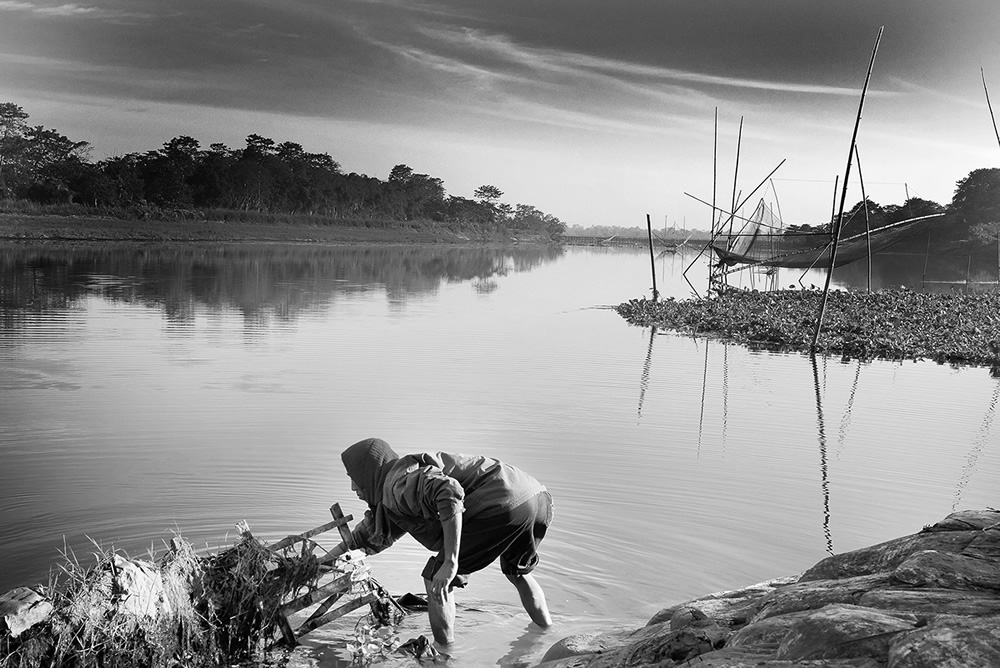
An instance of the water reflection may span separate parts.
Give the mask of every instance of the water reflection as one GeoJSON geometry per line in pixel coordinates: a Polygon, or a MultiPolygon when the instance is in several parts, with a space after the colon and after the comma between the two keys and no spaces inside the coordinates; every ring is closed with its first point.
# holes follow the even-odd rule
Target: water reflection
{"type": "Polygon", "coordinates": [[[857,290],[866,290],[869,286],[869,270],[871,289],[875,290],[903,286],[917,290],[940,293],[966,289],[995,289],[1000,272],[996,255],[984,254],[979,255],[908,252],[886,252],[873,256],[870,265],[867,259],[837,268],[833,278],[838,284],[857,290]]]}
{"type": "Polygon", "coordinates": [[[826,549],[829,554],[834,554],[834,550],[830,526],[830,501],[829,476],[827,457],[827,446],[824,417],[817,359],[814,353],[810,355],[810,360],[812,369],[816,404],[817,422],[817,435],[819,447],[820,463],[821,485],[823,500],[823,531],[826,541],[826,549]]]}
{"type": "Polygon", "coordinates": [[[443,283],[471,280],[478,293],[488,294],[497,288],[494,278],[532,269],[563,255],[561,247],[466,248],[427,246],[344,247],[304,245],[114,245],[61,247],[38,244],[12,245],[0,250],[0,328],[9,332],[23,327],[33,314],[71,310],[88,297],[98,296],[108,301],[147,305],[162,310],[172,330],[180,334],[193,321],[197,307],[241,312],[246,330],[253,330],[297,319],[302,313],[326,305],[337,298],[382,288],[392,304],[404,304],[409,298],[436,291],[443,283]]]}
{"type": "MultiPolygon", "coordinates": [[[[822,528],[827,554],[834,554],[834,545],[832,537],[828,447],[823,400],[826,384],[821,382],[818,359],[814,353],[809,358],[812,375],[812,386],[815,403],[816,429],[819,457],[820,486],[822,495],[822,528]]],[[[726,451],[726,439],[729,417],[729,407],[728,403],[730,367],[729,354],[730,343],[721,342],[717,345],[722,348],[721,401],[721,419],[719,444],[724,458],[726,451]]],[[[705,342],[701,387],[701,395],[698,432],[697,454],[700,459],[705,427],[706,400],[709,375],[709,343],[705,342]]],[[[650,384],[654,342],[658,330],[651,326],[649,339],[640,379],[638,415],[641,419],[644,400],[650,384]]],[[[838,438],[841,447],[846,437],[860,374],[860,362],[858,362],[851,391],[845,411],[840,423],[838,438]]],[[[827,358],[823,358],[824,368],[823,378],[827,377],[825,367],[827,358]]]]}
{"type": "Polygon", "coordinates": [[[637,414],[639,420],[642,416],[642,409],[645,395],[649,385],[649,376],[652,363],[652,359],[653,343],[658,329],[654,326],[650,328],[649,339],[646,356],[642,372],[640,383],[640,390],[637,414]]]}
{"type": "Polygon", "coordinates": [[[963,467],[961,476],[956,489],[952,510],[958,510],[963,494],[971,479],[988,440],[996,413],[997,404],[1000,397],[1000,379],[994,385],[993,393],[981,425],[975,436],[972,447],[968,455],[966,463],[963,467]]]}

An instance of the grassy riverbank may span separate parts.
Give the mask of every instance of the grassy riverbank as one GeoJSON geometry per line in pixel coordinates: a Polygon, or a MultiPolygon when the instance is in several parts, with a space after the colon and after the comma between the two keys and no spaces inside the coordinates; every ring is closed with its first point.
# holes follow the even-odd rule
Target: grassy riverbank
{"type": "Polygon", "coordinates": [[[0,240],[41,240],[83,242],[125,241],[146,242],[170,241],[206,242],[367,243],[483,243],[548,242],[547,239],[512,234],[506,231],[430,221],[399,221],[336,219],[308,216],[279,216],[241,212],[220,212],[216,215],[134,218],[125,218],[87,213],[17,212],[0,212],[0,240]]]}
{"type": "MultiPolygon", "coordinates": [[[[946,363],[1000,366],[1000,292],[932,294],[900,289],[871,292],[831,291],[817,348],[819,352],[863,359],[925,359],[946,363]]],[[[615,310],[631,324],[711,336],[743,344],[786,350],[809,351],[822,296],[820,290],[746,291],[732,289],[714,297],[700,299],[651,301],[639,298],[619,305],[615,310]]]]}

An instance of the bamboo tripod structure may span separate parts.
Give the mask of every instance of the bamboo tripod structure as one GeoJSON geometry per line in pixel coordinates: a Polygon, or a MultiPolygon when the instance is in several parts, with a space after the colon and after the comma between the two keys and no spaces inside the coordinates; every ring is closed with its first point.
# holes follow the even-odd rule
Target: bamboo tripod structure
{"type": "MultiPolygon", "coordinates": [[[[330,610],[345,595],[351,594],[354,585],[353,574],[348,571],[324,585],[310,591],[282,605],[279,609],[279,624],[285,643],[294,647],[302,636],[365,605],[373,605],[385,597],[395,604],[374,580],[366,591],[330,610]],[[322,600],[324,600],[311,615],[296,628],[292,627],[288,617],[322,600]]],[[[348,524],[354,517],[350,515],[344,515],[339,505],[335,503],[330,509],[332,521],[297,535],[289,536],[268,547],[275,553],[299,542],[310,543],[312,537],[336,528],[348,549],[355,549],[354,541],[348,524]]],[[[335,559],[325,555],[318,560],[321,566],[331,564],[335,559]]]]}

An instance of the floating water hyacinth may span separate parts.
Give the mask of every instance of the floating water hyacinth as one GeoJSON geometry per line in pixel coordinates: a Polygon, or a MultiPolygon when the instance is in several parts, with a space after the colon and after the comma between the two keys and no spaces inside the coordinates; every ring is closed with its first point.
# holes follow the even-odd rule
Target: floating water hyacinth
{"type": "MultiPolygon", "coordinates": [[[[930,294],[901,288],[874,292],[831,291],[824,326],[817,342],[817,352],[861,359],[926,359],[941,363],[989,366],[1000,371],[1000,292],[956,292],[945,294],[930,294]]],[[[667,299],[656,301],[637,299],[618,305],[615,309],[628,323],[718,338],[751,346],[808,351],[811,345],[821,294],[819,290],[783,290],[768,292],[730,288],[711,298],[681,300],[667,299]]]]}

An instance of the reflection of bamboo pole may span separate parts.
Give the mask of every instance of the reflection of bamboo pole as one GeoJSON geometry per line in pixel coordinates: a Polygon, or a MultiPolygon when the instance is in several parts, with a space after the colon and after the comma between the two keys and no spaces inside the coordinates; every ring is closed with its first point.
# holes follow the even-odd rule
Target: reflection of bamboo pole
{"type": "Polygon", "coordinates": [[[823,511],[824,517],[823,528],[829,554],[834,554],[832,536],[830,528],[830,518],[831,514],[827,454],[827,444],[818,369],[815,351],[810,354],[813,375],[816,407],[817,413],[817,432],[819,447],[820,459],[821,488],[823,499],[823,511]]]}
{"type": "Polygon", "coordinates": [[[646,215],[647,221],[647,226],[649,242],[649,248],[651,265],[652,279],[652,288],[653,300],[654,302],[658,300],[658,292],[656,284],[655,269],[655,258],[653,246],[651,219],[649,214],[646,215]]]}
{"type": "Polygon", "coordinates": [[[698,435],[698,456],[700,459],[700,452],[702,443],[704,419],[707,382],[707,376],[709,353],[709,345],[707,339],[705,341],[705,349],[703,373],[703,384],[701,398],[698,435]]]}
{"type": "Polygon", "coordinates": [[[640,383],[640,390],[637,414],[639,420],[642,416],[642,409],[644,401],[644,397],[649,384],[649,380],[654,339],[657,332],[656,325],[650,327],[650,335],[646,358],[643,367],[640,383]]]}
{"type": "Polygon", "coordinates": [[[864,104],[865,97],[873,68],[878,47],[884,27],[881,27],[877,35],[864,85],[863,87],[849,152],[838,214],[834,232],[829,266],[820,308],[816,323],[811,349],[815,351],[828,300],[829,289],[833,272],[836,265],[836,258],[848,186],[849,176],[864,104]]]}

